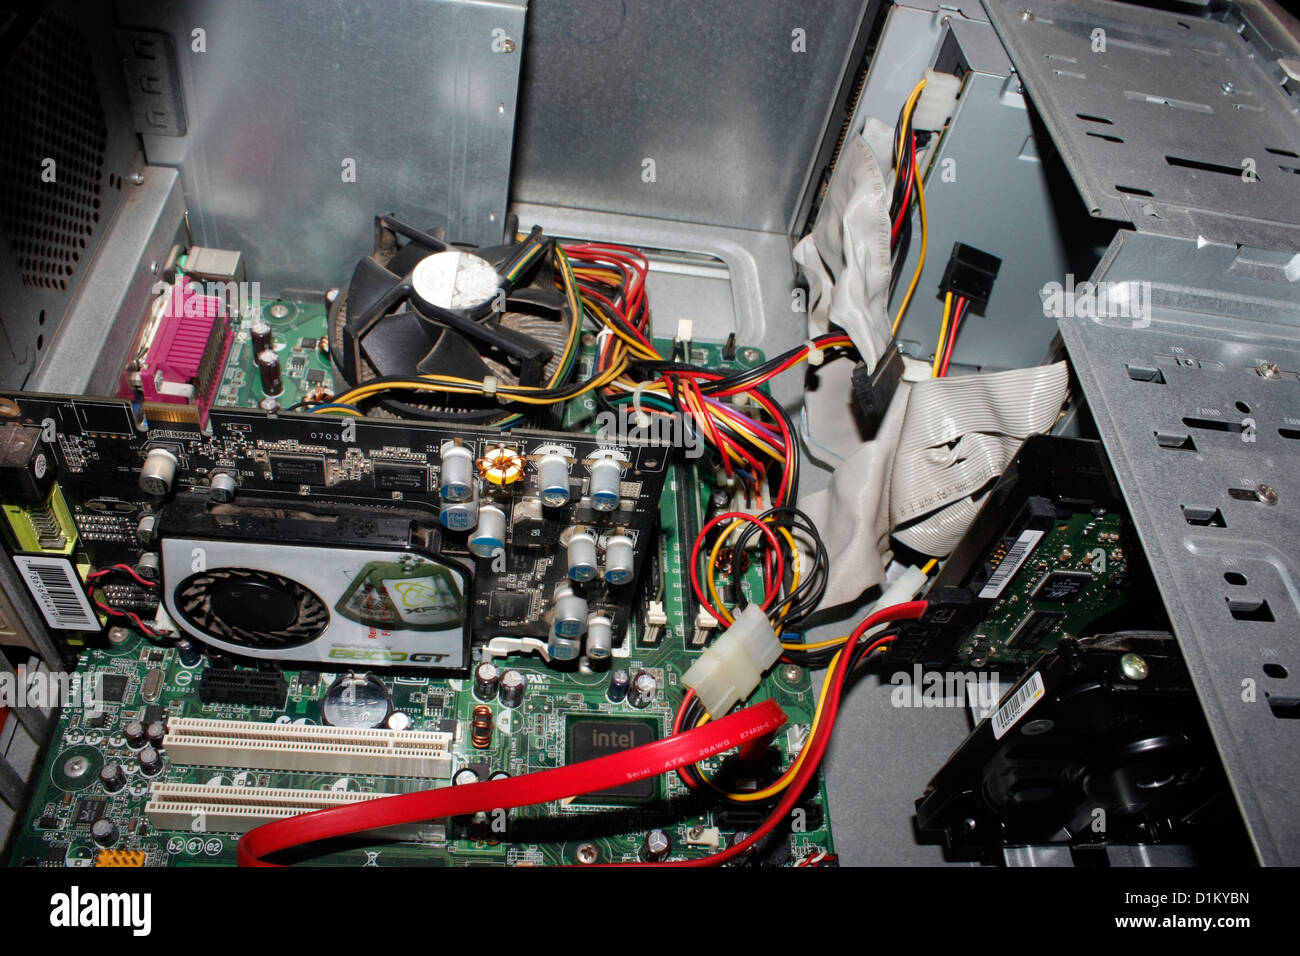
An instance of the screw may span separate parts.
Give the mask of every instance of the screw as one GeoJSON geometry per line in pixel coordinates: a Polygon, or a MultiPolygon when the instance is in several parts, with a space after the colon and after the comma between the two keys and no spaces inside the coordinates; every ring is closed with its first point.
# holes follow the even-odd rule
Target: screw
{"type": "Polygon", "coordinates": [[[331,288],[325,292],[325,299],[327,304],[332,305],[337,299],[340,293],[339,288],[331,288]]]}
{"type": "Polygon", "coordinates": [[[785,681],[792,683],[799,681],[802,675],[802,668],[796,665],[788,665],[782,669],[782,676],[785,681]]]}
{"type": "Polygon", "coordinates": [[[1226,81],[1221,84],[1222,93],[1229,94],[1235,92],[1235,85],[1230,81],[1226,81]]]}
{"type": "Polygon", "coordinates": [[[108,632],[108,639],[111,644],[120,644],[127,640],[130,636],[130,632],[124,627],[116,626],[110,628],[108,632]]]}
{"type": "Polygon", "coordinates": [[[747,362],[755,362],[759,360],[759,354],[757,350],[749,348],[742,351],[742,358],[747,362]]]}
{"type": "Polygon", "coordinates": [[[1266,360],[1259,363],[1258,367],[1258,372],[1264,377],[1270,379],[1276,379],[1280,377],[1281,373],[1280,367],[1274,362],[1266,360]]]}
{"type": "Polygon", "coordinates": [[[598,861],[599,857],[599,850],[594,844],[588,843],[584,843],[577,848],[576,857],[579,863],[584,864],[592,864],[598,861]]]}
{"type": "Polygon", "coordinates": [[[1129,680],[1140,681],[1148,677],[1149,671],[1147,663],[1140,655],[1133,653],[1127,653],[1121,657],[1120,664],[1123,675],[1129,680]]]}
{"type": "Polygon", "coordinates": [[[501,42],[500,51],[507,54],[513,53],[516,47],[515,42],[510,38],[506,38],[501,42]]]}
{"type": "Polygon", "coordinates": [[[142,172],[136,171],[138,172],[133,173],[130,178],[133,184],[138,186],[144,184],[145,178],[142,172]]]}
{"type": "Polygon", "coordinates": [[[1270,505],[1275,505],[1278,500],[1278,493],[1273,487],[1261,482],[1256,486],[1255,491],[1257,498],[1263,503],[1270,505]]]}
{"type": "Polygon", "coordinates": [[[687,839],[690,841],[697,841],[703,836],[704,829],[701,825],[697,824],[690,827],[687,832],[687,839]]]}
{"type": "Polygon", "coordinates": [[[1034,19],[1034,15],[1031,10],[1027,9],[1021,9],[1020,16],[1022,20],[1029,21],[1034,19]]]}

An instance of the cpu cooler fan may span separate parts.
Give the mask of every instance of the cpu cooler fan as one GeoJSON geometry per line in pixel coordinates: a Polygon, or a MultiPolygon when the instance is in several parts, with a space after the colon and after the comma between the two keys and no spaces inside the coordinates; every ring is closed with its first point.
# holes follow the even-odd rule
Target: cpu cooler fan
{"type": "Polygon", "coordinates": [[[297,582],[276,573],[235,567],[197,573],[182,582],[177,589],[175,599],[178,608],[190,624],[206,633],[236,647],[264,650],[287,649],[305,644],[317,638],[329,623],[329,610],[317,595],[297,582]]]}
{"type": "MultiPolygon", "coordinates": [[[[330,323],[334,365],[343,386],[352,388],[379,377],[445,375],[478,380],[492,375],[499,384],[534,386],[549,385],[570,357],[566,352],[576,317],[555,284],[550,258],[551,243],[537,227],[522,241],[489,249],[456,246],[386,215],[375,219],[374,254],[358,262],[350,281],[332,305],[330,323]]],[[[485,423],[501,417],[501,408],[491,399],[475,396],[446,395],[433,404],[385,400],[380,406],[386,413],[406,417],[485,423]]]]}

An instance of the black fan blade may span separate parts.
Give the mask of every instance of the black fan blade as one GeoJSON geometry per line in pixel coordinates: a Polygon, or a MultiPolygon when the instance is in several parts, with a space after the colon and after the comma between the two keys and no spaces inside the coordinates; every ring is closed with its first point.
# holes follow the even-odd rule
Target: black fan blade
{"type": "Polygon", "coordinates": [[[416,371],[423,375],[438,374],[480,380],[491,373],[475,347],[461,336],[449,330],[444,329],[434,345],[416,365],[416,371]]]}
{"type": "Polygon", "coordinates": [[[373,334],[366,336],[361,343],[361,349],[367,360],[376,370],[379,375],[414,375],[418,360],[435,347],[444,331],[423,320],[414,312],[401,312],[388,317],[373,330],[373,334]]]}
{"type": "Polygon", "coordinates": [[[507,297],[506,310],[559,319],[563,316],[565,300],[563,293],[553,287],[532,285],[517,288],[507,297]]]}
{"type": "Polygon", "coordinates": [[[407,286],[404,280],[370,258],[359,260],[347,290],[345,303],[347,315],[341,352],[342,363],[340,371],[345,381],[352,385],[359,384],[361,372],[361,341],[388,310],[397,304],[406,293],[407,286]]]}

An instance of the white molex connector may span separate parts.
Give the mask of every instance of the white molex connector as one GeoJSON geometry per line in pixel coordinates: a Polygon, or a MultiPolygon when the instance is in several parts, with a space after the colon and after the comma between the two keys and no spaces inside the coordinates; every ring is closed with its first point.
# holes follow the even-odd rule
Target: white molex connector
{"type": "Polygon", "coordinates": [[[216,719],[175,717],[169,720],[165,746],[171,762],[178,765],[229,767],[312,772],[370,774],[425,778],[448,778],[451,774],[451,734],[439,732],[264,723],[216,719]]]}
{"type": "MultiPolygon", "coordinates": [[[[144,809],[147,817],[158,830],[243,833],[263,824],[318,810],[336,808],[391,795],[383,793],[370,792],[248,787],[163,782],[151,783],[149,801],[144,809]]],[[[397,839],[427,841],[445,838],[445,825],[426,822],[414,825],[385,829],[383,835],[397,839]]]]}
{"type": "Polygon", "coordinates": [[[775,663],[782,653],[780,641],[761,607],[752,603],[736,617],[735,621],[700,657],[683,675],[683,683],[693,689],[710,715],[721,718],[736,703],[749,697],[760,682],[764,672],[775,663]]]}
{"type": "Polygon", "coordinates": [[[926,82],[913,113],[911,126],[916,130],[937,131],[942,129],[955,110],[957,96],[962,84],[960,77],[927,69],[924,74],[926,82]]]}

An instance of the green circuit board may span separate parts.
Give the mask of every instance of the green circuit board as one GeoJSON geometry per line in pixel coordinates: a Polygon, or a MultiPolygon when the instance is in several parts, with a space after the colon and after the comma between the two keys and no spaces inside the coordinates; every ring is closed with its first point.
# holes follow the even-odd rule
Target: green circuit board
{"type": "Polygon", "coordinates": [[[266,397],[256,365],[249,328],[259,315],[271,328],[276,350],[280,360],[283,391],[275,398],[283,409],[307,401],[316,387],[333,390],[331,364],[328,349],[328,318],[326,305],[284,300],[262,300],[247,307],[237,324],[214,404],[225,406],[255,408],[266,397]]]}
{"type": "MultiPolygon", "coordinates": [[[[518,776],[601,754],[582,742],[583,730],[627,729],[640,740],[666,737],[683,692],[681,677],[716,632],[699,624],[685,564],[714,486],[704,459],[687,459],[673,470],[663,492],[658,547],[644,602],[662,605],[664,622],[648,621],[643,609],[607,669],[549,666],[538,657],[518,653],[495,663],[524,673],[527,688],[522,705],[514,709],[492,700],[490,741],[473,739],[474,707],[482,705],[468,679],[372,672],[413,729],[452,733],[452,776],[469,767],[481,780],[501,771],[518,776]],[[661,691],[644,709],[607,698],[610,668],[654,674],[661,691]]],[[[97,711],[66,707],[35,783],[25,826],[15,832],[10,857],[14,865],[91,866],[100,858],[89,825],[105,817],[118,829],[114,849],[141,851],[145,865],[233,865],[238,833],[157,829],[145,812],[151,784],[136,768],[136,754],[122,734],[126,723],[160,707],[165,716],[320,725],[325,697],[337,674],[283,669],[286,690],[282,705],[204,704],[198,687],[207,658],[187,667],[173,647],[134,637],[82,653],[77,671],[85,678],[112,677],[113,696],[97,711]],[[109,794],[98,781],[99,768],[114,759],[129,771],[126,787],[109,794]]],[[[765,810],[701,797],[674,776],[658,778],[637,794],[606,794],[512,810],[503,834],[486,819],[449,819],[428,823],[418,841],[368,838],[317,848],[301,861],[321,865],[536,865],[636,860],[649,829],[667,832],[676,858],[708,855],[765,819],[765,810]]],[[[398,793],[451,784],[450,780],[257,770],[174,764],[165,754],[158,781],[219,786],[398,793]]],[[[777,774],[804,742],[816,704],[809,671],[778,664],[751,700],[775,699],[789,716],[761,767],[749,768],[757,779],[777,774]]],[[[834,859],[822,784],[803,801],[799,827],[776,831],[748,862],[779,866],[810,857],[834,859]]],[[[232,351],[221,389],[247,407],[262,399],[243,330],[244,349],[232,351]]],[[[286,345],[324,334],[324,307],[302,307],[296,318],[282,326],[286,345]]],[[[722,345],[696,343],[691,360],[710,368],[743,368],[762,361],[760,353],[743,349],[744,360],[725,358],[722,345]]],[[[581,429],[591,421],[596,406],[587,399],[566,409],[565,427],[581,429]]],[[[735,586],[745,595],[762,586],[755,566],[735,586]]],[[[586,374],[595,344],[587,342],[580,357],[586,374]]],[[[726,757],[705,765],[717,772],[726,757]]]]}
{"type": "Polygon", "coordinates": [[[1046,531],[960,651],[957,660],[961,665],[978,666],[1008,664],[1028,666],[1055,647],[1063,637],[1084,634],[1089,625],[1129,601],[1130,573],[1124,520],[1117,512],[1098,515],[1084,513],[1070,515],[1046,531]]]}

